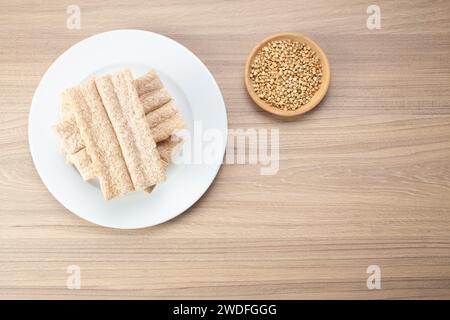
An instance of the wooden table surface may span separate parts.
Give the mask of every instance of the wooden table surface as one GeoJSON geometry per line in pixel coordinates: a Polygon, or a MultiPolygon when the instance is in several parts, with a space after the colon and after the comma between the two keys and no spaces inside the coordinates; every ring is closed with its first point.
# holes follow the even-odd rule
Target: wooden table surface
{"type": "Polygon", "coordinates": [[[0,298],[378,298],[450,298],[450,1],[376,1],[381,10],[381,30],[369,30],[366,25],[368,1],[350,0],[328,1],[77,1],[12,1],[0,0],[0,198],[0,298]],[[164,34],[183,44],[200,57],[216,78],[226,103],[230,128],[278,128],[280,132],[280,169],[277,175],[261,176],[258,165],[224,165],[210,189],[197,204],[178,218],[156,227],[134,231],[121,231],[99,227],[84,221],[64,209],[45,188],[34,167],[28,146],[27,127],[31,99],[41,77],[53,61],[71,45],[95,33],[122,28],[136,28],[164,34]],[[295,121],[281,121],[261,111],[251,102],[244,88],[243,73],[245,58],[255,44],[268,35],[284,31],[301,32],[315,39],[327,53],[331,65],[332,81],[327,97],[318,108],[295,121]],[[81,29],[71,30],[66,27],[66,7],[74,2],[81,8],[81,29]],[[68,265],[78,265],[81,269],[81,290],[69,290],[66,286],[68,265]],[[381,270],[381,289],[369,290],[366,286],[368,265],[378,265],[381,270]]]}

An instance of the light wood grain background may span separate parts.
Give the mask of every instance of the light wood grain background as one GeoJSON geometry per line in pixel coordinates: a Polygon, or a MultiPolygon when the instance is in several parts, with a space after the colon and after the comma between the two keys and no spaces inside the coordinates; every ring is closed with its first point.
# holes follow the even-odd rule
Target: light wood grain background
{"type": "Polygon", "coordinates": [[[382,13],[382,29],[371,31],[366,26],[368,1],[346,0],[326,1],[13,1],[0,0],[0,298],[422,298],[450,298],[450,1],[377,1],[382,13]],[[64,209],[47,191],[34,168],[28,147],[27,126],[30,103],[39,80],[51,63],[67,48],[86,37],[100,32],[122,28],[137,28],[164,34],[185,45],[201,58],[217,79],[227,106],[230,128],[280,128],[280,171],[274,176],[259,176],[259,165],[224,165],[215,182],[204,197],[192,208],[174,220],[156,227],[137,231],[120,231],[98,227],[82,220],[64,209]],[[295,121],[280,121],[257,109],[248,97],[243,84],[243,69],[246,56],[258,41],[271,34],[284,31],[301,32],[316,40],[328,54],[332,71],[332,83],[326,99],[318,108],[295,121]],[[66,290],[67,267],[72,264],[81,266],[82,290],[66,290]],[[366,268],[372,264],[380,265],[382,275],[382,290],[368,290],[366,268]],[[67,5],[75,3],[81,7],[81,30],[66,29],[67,5]]]}

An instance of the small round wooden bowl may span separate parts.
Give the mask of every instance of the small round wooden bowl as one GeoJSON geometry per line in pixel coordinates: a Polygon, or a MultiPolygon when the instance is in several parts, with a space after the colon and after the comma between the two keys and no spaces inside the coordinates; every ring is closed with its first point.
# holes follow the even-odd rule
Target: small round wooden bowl
{"type": "Polygon", "coordinates": [[[293,117],[308,112],[318,105],[325,95],[329,87],[330,79],[330,69],[328,60],[322,49],[311,39],[299,33],[280,33],[271,36],[263,40],[255,47],[253,49],[247,59],[245,67],[245,82],[247,90],[250,96],[255,103],[264,110],[273,114],[284,117],[293,117]],[[253,90],[252,81],[250,78],[251,66],[258,52],[269,42],[279,40],[288,40],[288,39],[297,41],[308,45],[317,54],[320,59],[322,67],[322,83],[319,89],[308,103],[292,111],[279,109],[270,105],[260,98],[258,96],[253,90]]]}

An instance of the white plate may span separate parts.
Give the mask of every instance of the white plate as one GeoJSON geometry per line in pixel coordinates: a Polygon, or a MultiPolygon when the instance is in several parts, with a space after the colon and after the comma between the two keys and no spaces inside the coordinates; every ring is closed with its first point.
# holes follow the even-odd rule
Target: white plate
{"type": "Polygon", "coordinates": [[[195,203],[206,191],[214,179],[220,167],[225,149],[227,133],[227,115],[222,95],[213,77],[206,67],[195,55],[182,45],[166,37],[154,33],[137,30],[117,30],[96,35],[79,42],[66,51],[52,64],[43,77],[34,95],[29,117],[29,142],[33,161],[42,180],[48,189],[59,202],[69,210],[84,219],[102,226],[127,229],[149,227],[171,219],[183,212],[195,203]],[[71,166],[65,163],[65,159],[59,152],[59,142],[51,127],[59,120],[60,104],[60,94],[64,89],[78,84],[92,75],[106,73],[126,67],[130,68],[136,78],[152,68],[156,70],[165,85],[173,96],[187,124],[189,134],[193,135],[192,139],[198,141],[203,138],[202,133],[212,130],[222,138],[209,141],[217,151],[217,161],[172,164],[168,170],[166,181],[156,187],[152,193],[136,192],[121,198],[105,201],[101,192],[96,184],[83,181],[77,171],[71,166]],[[199,131],[197,125],[194,136],[194,123],[201,124],[203,131],[199,131]]]}

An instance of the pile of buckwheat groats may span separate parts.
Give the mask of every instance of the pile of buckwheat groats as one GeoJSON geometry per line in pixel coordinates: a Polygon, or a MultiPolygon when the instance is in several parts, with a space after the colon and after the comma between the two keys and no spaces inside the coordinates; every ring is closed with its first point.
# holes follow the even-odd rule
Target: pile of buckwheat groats
{"type": "Polygon", "coordinates": [[[277,40],[267,43],[257,54],[251,66],[250,78],[255,92],[259,97],[273,107],[288,111],[293,111],[308,103],[321,86],[322,78],[322,68],[320,60],[315,52],[308,45],[292,40],[277,40]]]}

